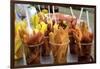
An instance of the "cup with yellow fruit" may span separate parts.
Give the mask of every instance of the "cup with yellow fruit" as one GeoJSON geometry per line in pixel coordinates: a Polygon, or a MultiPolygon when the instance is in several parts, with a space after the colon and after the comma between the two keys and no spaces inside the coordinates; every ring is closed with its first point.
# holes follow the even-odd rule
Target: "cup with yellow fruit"
{"type": "Polygon", "coordinates": [[[42,48],[42,52],[41,50],[42,57],[45,57],[50,55],[50,49],[49,42],[48,33],[49,35],[48,23],[46,21],[46,14],[48,14],[48,11],[45,9],[44,9],[40,12],[39,12],[35,15],[31,17],[31,22],[33,26],[33,28],[35,28],[42,32],[44,36],[44,41],[43,39],[44,42],[42,48]]]}
{"type": "MultiPolygon", "coordinates": [[[[26,27],[26,21],[25,20],[21,20],[19,21],[15,21],[15,45],[14,49],[16,50],[14,50],[15,56],[14,54],[15,63],[16,65],[19,61],[19,60],[23,58],[23,46],[24,46],[21,39],[20,35],[19,30],[25,29],[26,27]]],[[[27,48],[24,48],[24,52],[26,55],[27,57],[28,52],[27,48]]]]}

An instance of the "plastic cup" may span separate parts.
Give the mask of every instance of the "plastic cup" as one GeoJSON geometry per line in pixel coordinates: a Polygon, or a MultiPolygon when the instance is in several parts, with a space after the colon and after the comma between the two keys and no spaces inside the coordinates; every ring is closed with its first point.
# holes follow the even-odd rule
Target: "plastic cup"
{"type": "Polygon", "coordinates": [[[40,57],[41,49],[41,47],[43,43],[42,41],[41,43],[33,45],[27,45],[28,50],[29,48],[29,53],[26,59],[27,61],[28,66],[29,65],[36,64],[40,64],[40,59],[41,55],[40,57]]]}
{"type": "Polygon", "coordinates": [[[81,43],[81,51],[80,49],[81,52],[78,57],[78,62],[81,63],[92,62],[93,60],[93,59],[91,55],[92,42],[90,43],[81,43]]]}
{"type": "Polygon", "coordinates": [[[62,44],[58,44],[51,42],[49,42],[51,46],[52,53],[54,62],[54,64],[62,64],[67,63],[67,56],[68,48],[68,44],[69,42],[64,43],[62,44]]]}

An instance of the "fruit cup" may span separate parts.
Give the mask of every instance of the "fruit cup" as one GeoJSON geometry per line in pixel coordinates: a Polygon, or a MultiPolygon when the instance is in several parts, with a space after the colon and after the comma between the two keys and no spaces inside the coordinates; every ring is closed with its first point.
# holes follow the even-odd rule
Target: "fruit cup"
{"type": "Polygon", "coordinates": [[[41,51],[41,47],[43,43],[43,42],[40,43],[32,45],[27,45],[28,50],[29,48],[29,53],[26,59],[27,60],[27,64],[30,64],[28,65],[33,64],[40,64],[40,59],[41,53],[40,55],[41,51]]]}
{"type": "Polygon", "coordinates": [[[67,58],[68,46],[68,42],[61,44],[54,43],[52,42],[48,42],[50,43],[53,56],[54,64],[62,64],[67,63],[67,58]]]}
{"type": "Polygon", "coordinates": [[[91,55],[92,42],[90,43],[81,43],[81,54],[79,54],[78,58],[78,62],[81,63],[92,62],[93,60],[92,56],[91,55]]]}

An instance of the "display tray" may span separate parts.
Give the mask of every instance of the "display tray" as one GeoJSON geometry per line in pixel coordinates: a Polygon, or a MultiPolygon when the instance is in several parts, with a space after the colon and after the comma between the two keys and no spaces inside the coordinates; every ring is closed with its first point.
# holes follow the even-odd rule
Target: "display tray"
{"type": "MultiPolygon", "coordinates": [[[[66,58],[67,59],[67,63],[66,64],[74,63],[78,63],[78,56],[76,55],[70,54],[70,51],[68,47],[68,54],[66,58]]],[[[53,64],[53,58],[52,53],[51,51],[50,56],[41,57],[40,62],[40,64],[53,64]]],[[[21,59],[17,61],[16,66],[19,66],[28,65],[24,63],[23,58],[21,58],[21,59]]],[[[93,51],[94,45],[92,48],[92,53],[91,54],[93,59],[94,59],[94,55],[93,51]]]]}
{"type": "Polygon", "coordinates": [[[92,5],[86,5],[70,4],[52,3],[41,2],[25,1],[19,1],[15,0],[17,1],[11,1],[11,68],[17,68],[32,67],[47,66],[64,65],[83,64],[96,63],[96,6],[92,5]],[[50,50],[49,56],[42,56],[46,54],[48,54],[46,53],[50,50]],[[71,54],[71,51],[77,52],[77,54],[71,54]],[[51,21],[51,23],[49,23],[49,18],[51,21]],[[27,64],[27,60],[29,61],[27,64]],[[48,47],[49,45],[50,47],[50,48],[48,47]],[[32,57],[32,58],[30,57],[31,55],[32,57]],[[27,59],[30,58],[29,60],[27,59]],[[49,26],[50,24],[50,28],[49,26]],[[81,31],[81,35],[80,33],[81,31]],[[60,53],[60,57],[59,55],[60,53]]]}

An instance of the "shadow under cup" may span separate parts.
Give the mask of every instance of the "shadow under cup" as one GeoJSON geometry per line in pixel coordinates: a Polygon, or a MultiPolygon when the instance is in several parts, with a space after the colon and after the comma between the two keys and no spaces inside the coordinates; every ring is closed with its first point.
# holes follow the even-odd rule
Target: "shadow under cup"
{"type": "Polygon", "coordinates": [[[40,59],[41,47],[43,43],[42,41],[41,43],[33,45],[28,45],[27,47],[29,50],[28,57],[27,55],[26,59],[28,65],[36,64],[40,64],[40,59]]]}
{"type": "Polygon", "coordinates": [[[54,64],[62,64],[67,63],[67,57],[68,47],[68,43],[70,42],[62,43],[64,44],[59,44],[51,42],[48,43],[50,43],[52,52],[54,64]]]}
{"type": "Polygon", "coordinates": [[[94,43],[90,42],[92,43],[81,43],[81,53],[78,57],[78,62],[81,63],[93,62],[93,59],[91,55],[92,45],[94,43]]]}

